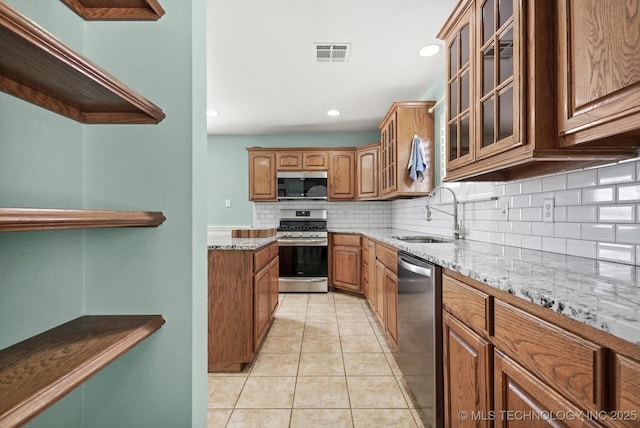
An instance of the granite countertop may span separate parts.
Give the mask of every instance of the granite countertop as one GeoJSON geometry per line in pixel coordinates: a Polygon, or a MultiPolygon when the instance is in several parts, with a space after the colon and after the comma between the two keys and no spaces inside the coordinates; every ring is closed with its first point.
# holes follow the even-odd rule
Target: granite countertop
{"type": "Polygon", "coordinates": [[[461,241],[450,243],[419,244],[407,243],[392,237],[402,237],[423,235],[415,232],[393,229],[354,229],[336,228],[330,232],[359,233],[390,245],[433,263],[452,270],[496,288],[636,344],[640,344],[640,267],[546,252],[473,241],[461,241]]]}
{"type": "MultiPolygon", "coordinates": [[[[636,344],[640,344],[640,267],[546,252],[466,240],[448,243],[418,244],[405,242],[395,238],[424,235],[416,232],[395,229],[343,228],[329,228],[330,232],[362,234],[390,245],[433,263],[452,270],[496,288],[636,344]]],[[[266,238],[232,238],[228,236],[208,236],[208,250],[256,250],[278,239],[276,235],[266,238]]]]}
{"type": "Polygon", "coordinates": [[[208,236],[207,243],[208,250],[254,250],[260,248],[277,240],[278,238],[277,234],[273,236],[262,238],[233,238],[229,235],[224,235],[208,236]]]}

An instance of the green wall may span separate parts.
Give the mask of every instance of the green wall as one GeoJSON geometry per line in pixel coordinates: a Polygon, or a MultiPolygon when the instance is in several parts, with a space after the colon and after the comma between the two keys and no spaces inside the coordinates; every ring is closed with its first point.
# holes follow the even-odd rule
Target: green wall
{"type": "Polygon", "coordinates": [[[206,202],[205,49],[205,0],[162,2],[167,14],[156,22],[85,22],[60,2],[35,0],[8,0],[9,4],[162,108],[168,116],[160,125],[84,125],[0,93],[0,205],[7,206],[95,208],[163,211],[168,220],[158,228],[2,233],[0,246],[0,349],[83,314],[162,313],[167,322],[160,330],[28,424],[35,427],[175,427],[206,426],[206,202]]]}
{"type": "Polygon", "coordinates": [[[247,147],[354,147],[379,141],[379,131],[374,131],[369,133],[315,134],[252,135],[208,135],[208,225],[213,226],[251,226],[253,219],[253,203],[248,200],[248,156],[247,147]],[[224,203],[226,199],[231,199],[231,208],[225,208],[224,203]]]}

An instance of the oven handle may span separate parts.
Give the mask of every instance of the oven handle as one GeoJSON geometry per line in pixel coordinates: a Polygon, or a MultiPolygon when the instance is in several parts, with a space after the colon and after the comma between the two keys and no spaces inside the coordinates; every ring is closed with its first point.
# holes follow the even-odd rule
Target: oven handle
{"type": "Polygon", "coordinates": [[[329,241],[325,238],[323,239],[278,239],[277,243],[281,246],[327,246],[329,241]]]}

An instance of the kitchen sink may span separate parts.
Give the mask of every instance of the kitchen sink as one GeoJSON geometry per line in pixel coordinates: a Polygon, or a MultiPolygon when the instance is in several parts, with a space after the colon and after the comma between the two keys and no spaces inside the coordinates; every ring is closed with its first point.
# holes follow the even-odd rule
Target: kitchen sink
{"type": "Polygon", "coordinates": [[[450,243],[454,240],[444,237],[426,236],[393,236],[392,238],[400,240],[407,243],[450,243]]]}

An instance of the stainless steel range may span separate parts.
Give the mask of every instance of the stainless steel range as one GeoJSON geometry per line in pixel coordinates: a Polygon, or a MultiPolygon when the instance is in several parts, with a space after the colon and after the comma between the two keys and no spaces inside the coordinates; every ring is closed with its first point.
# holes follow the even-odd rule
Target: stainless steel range
{"type": "Polygon", "coordinates": [[[301,210],[287,209],[280,211],[280,221],[278,231],[280,236],[278,240],[279,248],[279,292],[328,292],[328,252],[327,211],[323,209],[301,210]]]}

